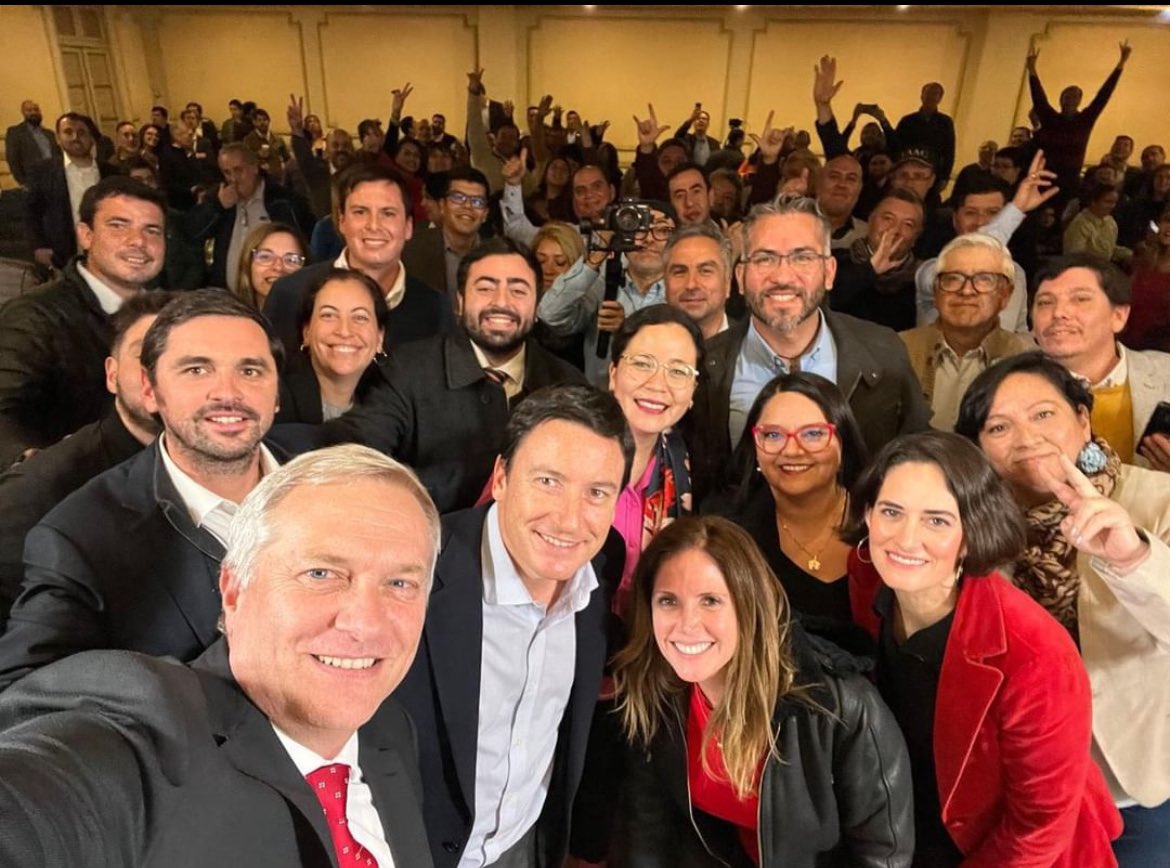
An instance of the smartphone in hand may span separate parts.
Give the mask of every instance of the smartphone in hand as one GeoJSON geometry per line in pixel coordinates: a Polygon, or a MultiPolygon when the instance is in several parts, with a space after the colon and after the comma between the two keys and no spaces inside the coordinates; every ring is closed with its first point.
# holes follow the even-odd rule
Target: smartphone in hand
{"type": "Polygon", "coordinates": [[[1139,439],[1139,442],[1152,434],[1162,434],[1170,437],[1170,402],[1164,401],[1157,405],[1139,439]]]}

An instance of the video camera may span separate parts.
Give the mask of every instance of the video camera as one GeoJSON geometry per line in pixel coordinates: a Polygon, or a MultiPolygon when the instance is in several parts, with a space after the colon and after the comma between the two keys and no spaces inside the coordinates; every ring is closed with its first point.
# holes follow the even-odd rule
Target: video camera
{"type": "Polygon", "coordinates": [[[583,222],[580,227],[581,233],[586,239],[589,252],[604,251],[617,253],[633,251],[638,248],[636,234],[650,231],[653,224],[652,205],[648,202],[630,198],[625,198],[609,205],[600,221],[594,222],[583,222]],[[600,231],[613,233],[607,244],[594,234],[600,231]]]}

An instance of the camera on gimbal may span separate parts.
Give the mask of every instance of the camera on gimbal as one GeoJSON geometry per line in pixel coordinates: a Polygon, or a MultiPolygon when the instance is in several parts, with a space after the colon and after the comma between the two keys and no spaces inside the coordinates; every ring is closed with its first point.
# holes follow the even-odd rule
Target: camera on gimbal
{"type": "Polygon", "coordinates": [[[581,232],[586,238],[589,251],[629,252],[637,249],[636,234],[650,231],[653,224],[653,214],[650,202],[626,198],[609,205],[600,221],[581,223],[581,232]],[[608,243],[598,238],[595,232],[606,231],[613,233],[608,243]]]}

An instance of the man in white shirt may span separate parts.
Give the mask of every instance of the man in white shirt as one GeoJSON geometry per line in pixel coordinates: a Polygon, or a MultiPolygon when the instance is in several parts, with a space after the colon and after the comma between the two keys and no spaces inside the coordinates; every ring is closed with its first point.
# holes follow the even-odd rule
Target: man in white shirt
{"type": "Polygon", "coordinates": [[[278,466],[276,457],[261,443],[276,414],[278,370],[283,351],[261,315],[227,293],[211,290],[186,293],[162,311],[145,336],[141,355],[144,408],[162,419],[163,433],[148,449],[90,481],[48,514],[26,537],[24,584],[0,644],[0,687],[43,665],[82,650],[98,648],[133,650],[191,660],[214,642],[220,603],[214,584],[232,517],[245,495],[278,466]]]}
{"type": "Polygon", "coordinates": [[[191,666],[136,654],[100,652],[76,656],[22,682],[0,700],[0,807],[6,820],[0,855],[3,864],[91,865],[96,856],[133,866],[244,865],[262,868],[315,865],[429,868],[431,863],[420,813],[421,789],[410,721],[390,696],[411,663],[418,645],[439,538],[439,515],[410,470],[370,450],[349,445],[308,455],[270,475],[239,510],[218,584],[223,597],[223,639],[191,666]]]}
{"type": "Polygon", "coordinates": [[[493,504],[450,514],[443,518],[444,539],[423,638],[414,664],[396,694],[417,724],[424,785],[424,816],[436,868],[560,868],[568,846],[571,812],[581,779],[591,724],[607,653],[605,629],[610,595],[602,589],[616,587],[622,573],[624,546],[610,525],[634,450],[621,409],[611,395],[586,386],[556,386],[538,391],[517,406],[509,421],[507,439],[492,476],[493,504]]]}
{"type": "Polygon", "coordinates": [[[110,318],[126,299],[138,293],[160,273],[165,259],[165,201],[158,192],[129,177],[115,176],[100,181],[83,196],[80,222],[74,231],[83,255],[66,263],[60,279],[10,301],[0,311],[0,467],[4,467],[98,419],[111,401],[105,389],[104,361],[113,335],[110,318]]]}

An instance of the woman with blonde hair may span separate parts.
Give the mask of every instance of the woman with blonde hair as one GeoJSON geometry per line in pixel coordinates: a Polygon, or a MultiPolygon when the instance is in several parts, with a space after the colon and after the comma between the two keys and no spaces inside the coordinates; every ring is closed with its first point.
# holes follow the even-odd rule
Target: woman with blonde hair
{"type": "Polygon", "coordinates": [[[632,749],[625,814],[629,829],[629,866],[671,866],[705,864],[714,859],[730,866],[908,866],[913,849],[910,771],[903,739],[890,713],[848,654],[807,636],[790,620],[784,592],[746,531],[720,517],[681,518],[659,532],[643,554],[635,576],[630,641],[616,659],[614,674],[620,713],[632,749]]]}
{"type": "Polygon", "coordinates": [[[239,258],[235,295],[247,304],[261,310],[274,282],[284,276],[300,270],[306,262],[307,247],[300,233],[292,227],[281,223],[262,223],[250,232],[246,238],[239,258]]]}

